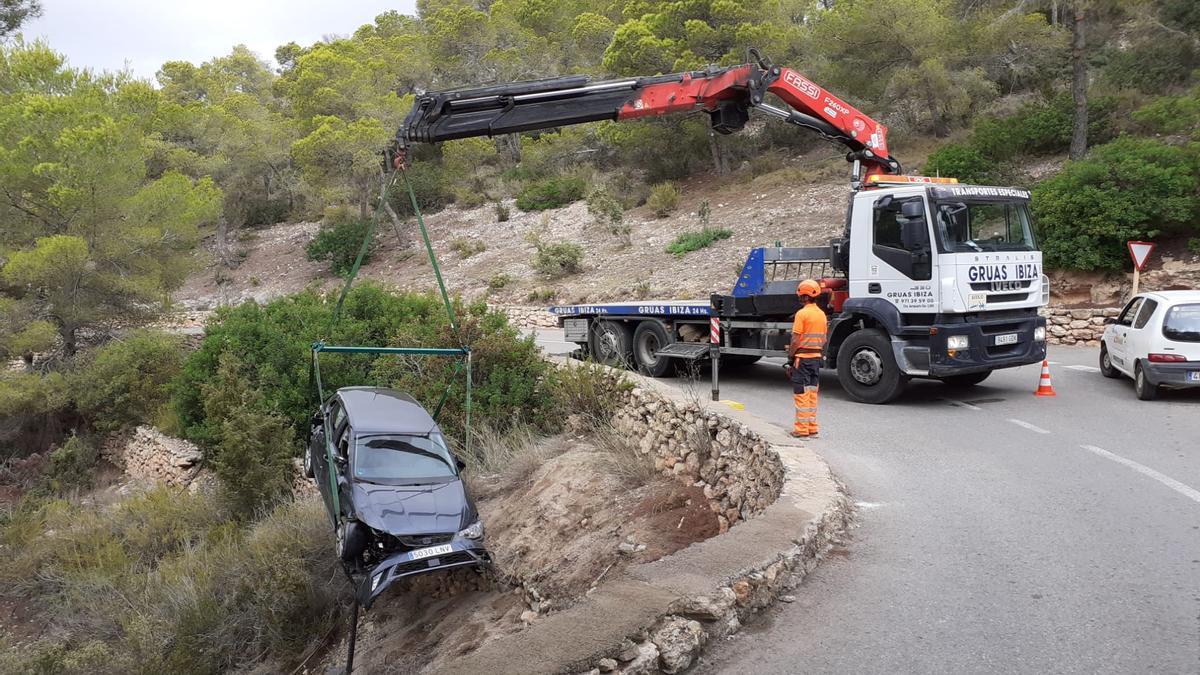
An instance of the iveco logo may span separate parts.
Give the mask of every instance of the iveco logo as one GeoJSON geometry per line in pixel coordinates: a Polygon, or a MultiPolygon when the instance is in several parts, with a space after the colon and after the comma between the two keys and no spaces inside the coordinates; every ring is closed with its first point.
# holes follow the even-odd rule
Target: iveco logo
{"type": "Polygon", "coordinates": [[[995,281],[991,283],[991,292],[1008,292],[1021,290],[1022,286],[1020,282],[1016,281],[995,281]]]}

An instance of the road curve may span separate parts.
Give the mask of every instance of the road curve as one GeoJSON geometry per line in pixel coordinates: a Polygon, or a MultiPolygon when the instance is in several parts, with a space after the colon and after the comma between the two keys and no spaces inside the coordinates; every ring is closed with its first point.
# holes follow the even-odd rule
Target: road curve
{"type": "MultiPolygon", "coordinates": [[[[813,442],[857,501],[859,526],[797,590],[794,603],[780,605],[724,644],[709,650],[695,671],[707,675],[757,673],[979,673],[1010,672],[1101,673],[1200,673],[1200,392],[1168,393],[1156,402],[1137,402],[1128,381],[1104,379],[1095,369],[1095,349],[1051,347],[1056,398],[1033,397],[1040,371],[1034,366],[998,372],[978,387],[955,390],[934,382],[917,382],[899,403],[872,407],[848,401],[831,371],[822,374],[820,439],[813,442]]],[[[744,403],[749,410],[789,428],[792,415],[790,387],[775,359],[723,376],[722,397],[744,403]]],[[[565,351],[560,332],[540,331],[537,340],[549,351],[565,351]]],[[[674,381],[707,396],[707,382],[674,381]]]]}

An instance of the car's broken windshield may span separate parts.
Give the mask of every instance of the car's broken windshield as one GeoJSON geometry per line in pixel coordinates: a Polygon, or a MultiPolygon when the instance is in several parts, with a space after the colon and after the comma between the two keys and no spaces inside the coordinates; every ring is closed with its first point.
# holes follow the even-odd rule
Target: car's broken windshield
{"type": "Polygon", "coordinates": [[[371,435],[358,437],[353,465],[354,477],[359,480],[388,484],[415,484],[431,482],[441,482],[455,477],[454,462],[441,434],[433,433],[426,435],[371,435]]]}
{"type": "Polygon", "coordinates": [[[936,207],[936,225],[939,241],[939,248],[942,253],[1013,251],[1034,251],[1036,247],[1027,205],[1018,201],[1005,202],[939,201],[936,207]]]}

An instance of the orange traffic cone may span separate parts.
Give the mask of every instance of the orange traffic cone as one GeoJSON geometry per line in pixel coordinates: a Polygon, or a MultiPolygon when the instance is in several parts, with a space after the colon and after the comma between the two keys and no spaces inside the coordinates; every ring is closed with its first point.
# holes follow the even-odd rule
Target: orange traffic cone
{"type": "Polygon", "coordinates": [[[1048,361],[1044,360],[1042,366],[1039,385],[1035,393],[1036,396],[1051,397],[1057,396],[1052,385],[1048,361]]]}

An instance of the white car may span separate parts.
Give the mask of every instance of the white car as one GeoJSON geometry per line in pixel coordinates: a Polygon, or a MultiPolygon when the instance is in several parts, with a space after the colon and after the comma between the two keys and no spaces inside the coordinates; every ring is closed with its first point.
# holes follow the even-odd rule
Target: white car
{"type": "Polygon", "coordinates": [[[1104,376],[1114,378],[1126,375],[1134,379],[1136,396],[1142,400],[1153,400],[1161,387],[1170,388],[1200,387],[1200,291],[1158,291],[1138,294],[1127,304],[1118,317],[1109,320],[1101,341],[1100,368],[1104,376]]]}

